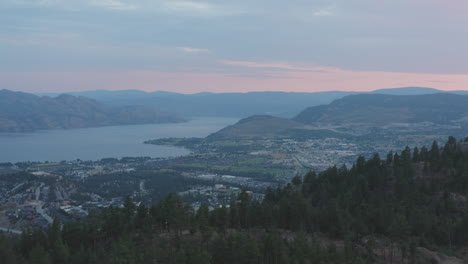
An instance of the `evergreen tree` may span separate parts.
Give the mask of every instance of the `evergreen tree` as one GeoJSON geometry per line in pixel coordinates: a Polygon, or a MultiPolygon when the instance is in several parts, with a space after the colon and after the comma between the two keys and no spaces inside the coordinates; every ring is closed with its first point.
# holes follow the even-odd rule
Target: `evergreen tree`
{"type": "Polygon", "coordinates": [[[429,153],[430,159],[430,160],[434,162],[434,161],[438,161],[440,156],[440,150],[437,141],[433,141],[431,149],[429,153]]]}
{"type": "Polygon", "coordinates": [[[393,161],[393,152],[391,151],[387,154],[386,163],[386,164],[391,165],[393,161]]]}
{"type": "Polygon", "coordinates": [[[27,261],[31,264],[49,264],[50,262],[49,256],[42,246],[38,245],[35,245],[31,250],[29,254],[29,261],[27,261]]]}
{"type": "Polygon", "coordinates": [[[413,152],[413,162],[417,162],[420,161],[420,156],[418,147],[414,147],[413,152]]]}
{"type": "Polygon", "coordinates": [[[248,224],[248,212],[249,198],[249,194],[245,191],[247,190],[242,190],[242,191],[239,195],[239,215],[240,225],[242,228],[246,228],[248,224]]]}
{"type": "Polygon", "coordinates": [[[131,217],[135,214],[136,206],[131,197],[129,196],[127,196],[124,201],[124,208],[126,221],[130,221],[131,217]]]}
{"type": "Polygon", "coordinates": [[[423,161],[427,161],[429,158],[429,154],[426,146],[422,146],[421,149],[420,153],[419,157],[420,155],[420,160],[423,161]]]}

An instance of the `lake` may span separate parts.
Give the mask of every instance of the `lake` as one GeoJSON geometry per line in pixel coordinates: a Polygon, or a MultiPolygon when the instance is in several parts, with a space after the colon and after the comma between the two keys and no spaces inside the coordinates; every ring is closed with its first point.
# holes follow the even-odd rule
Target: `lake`
{"type": "Polygon", "coordinates": [[[139,157],[144,156],[156,158],[161,157],[171,157],[183,155],[190,153],[187,149],[178,147],[149,145],[143,144],[144,140],[172,137],[204,137],[228,125],[236,123],[239,119],[229,118],[197,118],[185,123],[169,124],[153,124],[122,126],[114,126],[61,130],[45,130],[28,133],[0,133],[0,162],[43,161],[56,161],[80,159],[85,160],[96,160],[111,157],[119,158],[124,157],[139,157]]]}

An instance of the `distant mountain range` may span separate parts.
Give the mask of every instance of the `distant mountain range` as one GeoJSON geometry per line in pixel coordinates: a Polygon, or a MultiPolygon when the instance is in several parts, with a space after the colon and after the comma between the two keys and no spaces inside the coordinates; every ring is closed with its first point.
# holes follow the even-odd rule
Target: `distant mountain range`
{"type": "Polygon", "coordinates": [[[35,95],[19,92],[14,92],[7,90],[0,90],[0,132],[20,132],[37,130],[42,129],[61,129],[91,127],[98,126],[119,125],[153,123],[164,123],[181,122],[186,120],[178,115],[159,111],[143,106],[132,106],[112,107],[108,106],[89,98],[69,95],[60,95],[54,98],[44,96],[40,97],[35,95]]]}
{"type": "MultiPolygon", "coordinates": [[[[362,92],[348,92],[338,91],[306,93],[288,92],[261,92],[239,93],[211,93],[181,94],[161,91],[155,92],[145,92],[137,90],[113,91],[98,90],[84,92],[68,93],[75,96],[85,96],[111,106],[141,105],[151,107],[156,107],[161,110],[180,113],[185,116],[198,117],[202,116],[233,117],[243,118],[253,115],[270,115],[287,118],[291,118],[295,116],[303,110],[308,107],[326,104],[349,95],[358,94],[363,94],[362,92]]],[[[370,92],[365,94],[417,95],[426,94],[443,93],[447,92],[431,88],[417,87],[407,87],[403,88],[385,89],[370,92]]],[[[468,94],[468,91],[453,91],[452,94],[468,94]]],[[[60,94],[41,94],[51,96],[57,96],[60,94]]]]}
{"type": "Polygon", "coordinates": [[[325,136],[344,137],[348,135],[336,131],[323,129],[325,127],[330,127],[356,125],[364,127],[381,127],[392,124],[412,124],[421,123],[457,126],[459,125],[468,126],[468,95],[462,95],[442,93],[436,94],[414,95],[399,95],[367,94],[351,95],[334,101],[330,104],[310,107],[304,110],[291,120],[283,118],[268,116],[254,116],[246,118],[209,136],[208,139],[251,139],[279,137],[307,137],[311,138],[325,136]]]}
{"type": "Polygon", "coordinates": [[[182,94],[166,92],[156,92],[150,93],[134,90],[126,91],[93,91],[87,92],[71,93],[72,95],[89,97],[108,105],[113,106],[140,105],[157,108],[166,111],[179,113],[185,116],[196,117],[232,117],[241,118],[253,115],[271,115],[289,118],[294,116],[306,107],[328,103],[336,99],[347,95],[354,94],[353,92],[330,92],[308,93],[268,92],[232,93],[212,93],[182,94]]]}
{"type": "Polygon", "coordinates": [[[363,123],[395,123],[418,122],[451,123],[465,119],[468,112],[468,91],[454,91],[447,93],[437,89],[420,87],[404,87],[406,88],[384,89],[365,93],[333,91],[329,92],[305,93],[270,92],[232,93],[215,93],[181,94],[166,92],[157,92],[149,93],[137,90],[115,91],[102,90],[67,94],[48,94],[55,97],[41,96],[5,90],[0,90],[0,131],[26,131],[38,129],[69,128],[111,125],[171,122],[177,122],[185,120],[179,116],[197,117],[202,116],[244,118],[250,116],[255,116],[217,134],[225,137],[242,134],[247,137],[256,131],[260,133],[277,134],[286,127],[292,127],[297,130],[307,125],[307,129],[320,124],[363,123]]]}

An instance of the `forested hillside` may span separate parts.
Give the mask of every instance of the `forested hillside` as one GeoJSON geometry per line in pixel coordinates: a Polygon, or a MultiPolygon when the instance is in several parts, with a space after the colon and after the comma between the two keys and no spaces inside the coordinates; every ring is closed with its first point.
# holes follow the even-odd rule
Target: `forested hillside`
{"type": "Polygon", "coordinates": [[[66,223],[61,230],[59,222],[55,222],[48,231],[26,230],[20,238],[3,236],[0,240],[0,263],[7,263],[465,263],[468,259],[468,139],[461,143],[451,136],[447,143],[441,147],[435,141],[432,146],[412,149],[408,148],[399,153],[389,153],[383,160],[377,155],[367,161],[361,156],[351,168],[333,167],[319,174],[311,172],[302,177],[294,177],[291,183],[275,190],[269,190],[264,201],[260,203],[251,200],[245,191],[229,206],[209,211],[205,205],[195,211],[175,195],[171,195],[159,203],[149,206],[136,206],[129,197],[124,208],[111,208],[93,212],[85,222],[66,223]]]}

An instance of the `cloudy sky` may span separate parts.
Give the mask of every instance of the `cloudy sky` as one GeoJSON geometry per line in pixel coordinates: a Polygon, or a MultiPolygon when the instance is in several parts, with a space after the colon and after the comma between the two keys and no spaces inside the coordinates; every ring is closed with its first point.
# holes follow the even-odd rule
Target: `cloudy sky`
{"type": "Polygon", "coordinates": [[[30,92],[48,92],[105,89],[111,90],[138,89],[149,91],[162,90],[187,93],[206,91],[216,92],[283,91],[371,90],[407,86],[420,86],[451,90],[468,90],[468,0],[458,0],[235,0],[180,1],[176,0],[0,0],[0,88],[30,92]]]}

